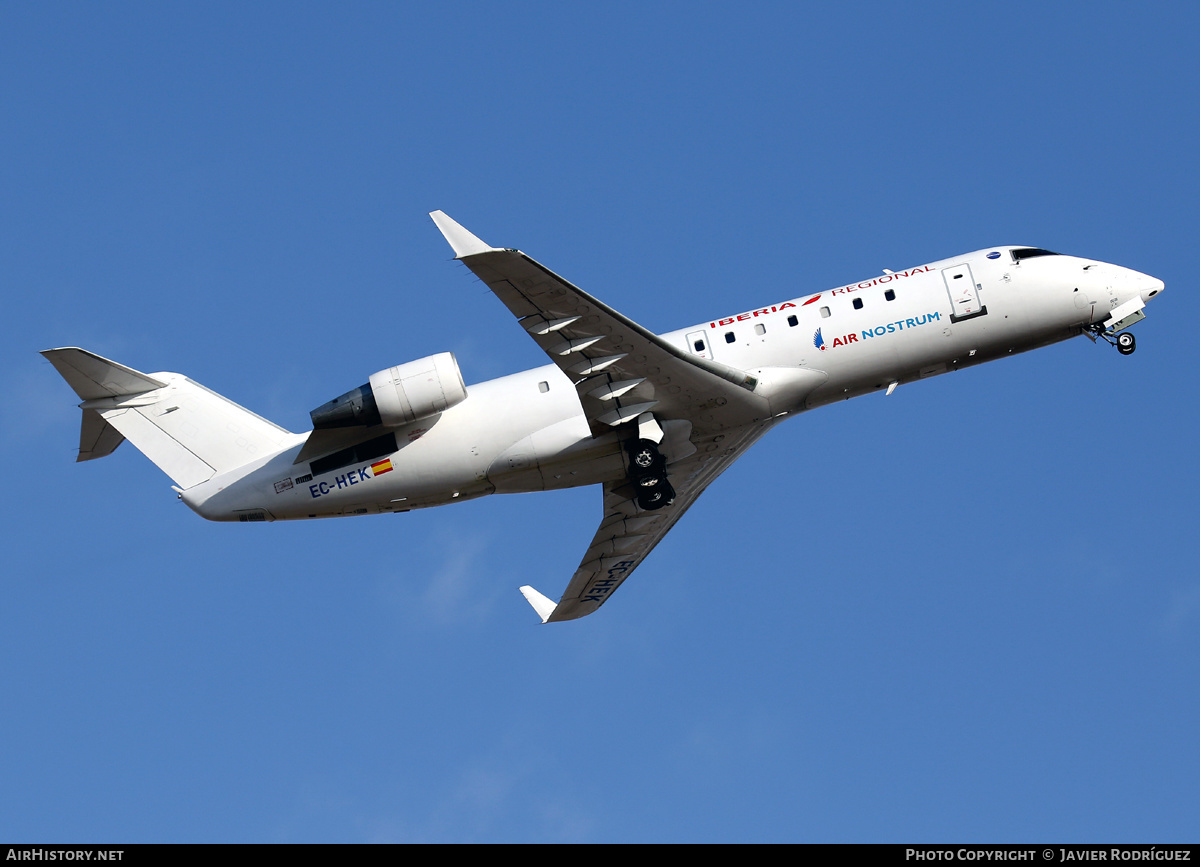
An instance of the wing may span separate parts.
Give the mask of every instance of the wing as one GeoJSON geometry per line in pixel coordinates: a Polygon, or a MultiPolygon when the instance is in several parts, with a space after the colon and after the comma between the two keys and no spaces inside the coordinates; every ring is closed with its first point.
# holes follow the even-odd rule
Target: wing
{"type": "Polygon", "coordinates": [[[672,504],[652,512],[639,509],[633,484],[625,479],[604,484],[604,519],[558,604],[527,585],[520,590],[545,622],[576,619],[596,611],[647,556],[712,481],[752,445],[773,422],[768,400],[754,391],[760,380],[747,372],[693,355],[642,327],[518,251],[490,247],[439,210],[430,214],[458,257],[494,292],[556,365],[575,382],[581,405],[594,434],[633,421],[649,411],[665,431],[664,453],[678,458],[669,465],[669,477],[676,494],[672,504]]]}
{"type": "Polygon", "coordinates": [[[707,487],[771,426],[770,421],[744,427],[724,439],[719,450],[698,452],[671,465],[671,480],[676,489],[676,499],[671,505],[652,512],[641,511],[636,504],[634,487],[627,480],[604,485],[604,515],[599,528],[572,579],[557,605],[530,586],[521,587],[522,592],[544,622],[571,620],[591,614],[604,603],[641,563],[707,487]]]}
{"type": "Polygon", "coordinates": [[[656,335],[591,296],[518,251],[490,247],[439,210],[430,215],[459,258],[494,292],[556,365],[575,382],[581,405],[594,433],[632,421],[644,412],[653,412],[657,419],[686,419],[701,433],[725,431],[771,417],[767,400],[753,392],[759,381],[747,372],[698,357],[656,335]]]}

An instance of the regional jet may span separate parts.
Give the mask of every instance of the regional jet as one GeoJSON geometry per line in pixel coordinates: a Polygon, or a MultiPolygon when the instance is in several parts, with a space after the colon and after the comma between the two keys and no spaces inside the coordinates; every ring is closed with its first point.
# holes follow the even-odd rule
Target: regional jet
{"type": "Polygon", "coordinates": [[[658,336],[515,249],[491,247],[439,210],[430,215],[456,255],[503,303],[552,364],[466,387],[455,357],[449,351],[379,371],[364,384],[311,411],[312,431],[292,433],[175,372],[143,373],[77,347],[42,352],[79,396],[83,412],[78,461],[106,457],[127,438],[172,479],[180,500],[208,520],[252,522],[405,512],[491,495],[601,485],[603,517],[573,576],[557,603],[529,586],[519,588],[544,623],[590,615],[609,599],[711,483],[768,430],[786,418],[841,400],[882,391],[1082,335],[1130,355],[1136,346],[1128,327],[1145,317],[1144,306],[1165,288],[1162,281],[1126,268],[1031,247],[993,247],[738,312],[658,336]]]}

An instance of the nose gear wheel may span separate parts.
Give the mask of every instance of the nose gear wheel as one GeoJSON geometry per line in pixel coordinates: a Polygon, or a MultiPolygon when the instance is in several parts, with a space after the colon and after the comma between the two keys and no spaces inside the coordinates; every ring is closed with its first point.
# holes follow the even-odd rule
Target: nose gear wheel
{"type": "Polygon", "coordinates": [[[1115,347],[1121,355],[1130,355],[1136,350],[1136,337],[1128,331],[1119,332],[1115,337],[1106,330],[1103,325],[1097,324],[1086,327],[1085,335],[1095,343],[1097,336],[1115,347]]]}

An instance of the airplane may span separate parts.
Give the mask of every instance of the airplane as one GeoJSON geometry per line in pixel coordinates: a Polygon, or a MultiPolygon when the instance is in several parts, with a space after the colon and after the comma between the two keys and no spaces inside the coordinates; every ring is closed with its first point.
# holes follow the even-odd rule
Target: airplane
{"type": "Polygon", "coordinates": [[[510,311],[553,363],[467,387],[453,353],[445,352],[373,373],[366,383],[311,411],[312,432],[292,433],[175,372],[143,373],[74,346],[42,352],[78,395],[83,413],[78,462],[107,456],[127,438],[170,477],[180,500],[207,520],[253,522],[404,512],[496,494],[603,485],[601,524],[557,603],[526,584],[519,589],[544,623],[576,619],[593,613],[612,596],[710,484],[769,429],[789,417],[849,398],[870,394],[1084,335],[1130,355],[1137,345],[1127,328],[1145,317],[1144,306],[1164,289],[1163,281],[1127,268],[1032,247],[993,247],[731,314],[663,335],[652,333],[516,249],[491,247],[439,210],[429,214],[455,254],[510,311]]]}

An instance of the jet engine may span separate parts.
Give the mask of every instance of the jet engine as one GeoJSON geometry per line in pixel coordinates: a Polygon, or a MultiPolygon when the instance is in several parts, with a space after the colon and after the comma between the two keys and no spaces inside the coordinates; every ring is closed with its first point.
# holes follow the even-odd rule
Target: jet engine
{"type": "Polygon", "coordinates": [[[397,427],[435,415],[462,402],[468,396],[460,370],[453,353],[445,352],[383,370],[371,375],[367,383],[313,410],[310,415],[315,429],[324,429],[379,425],[397,427]]]}

